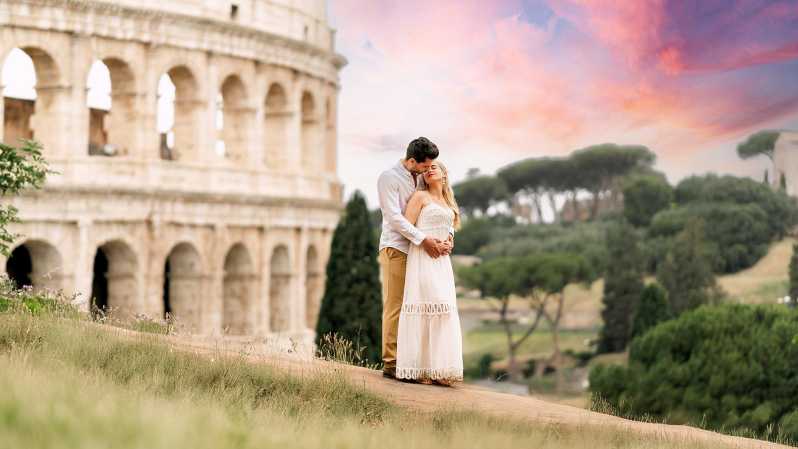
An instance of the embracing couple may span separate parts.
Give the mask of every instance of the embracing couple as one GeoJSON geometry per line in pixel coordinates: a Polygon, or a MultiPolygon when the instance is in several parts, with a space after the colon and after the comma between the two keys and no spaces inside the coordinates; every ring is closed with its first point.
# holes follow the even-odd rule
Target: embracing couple
{"type": "Polygon", "coordinates": [[[449,386],[463,378],[462,341],[459,317],[457,309],[453,270],[449,255],[453,248],[453,235],[460,222],[460,214],[445,168],[437,159],[439,152],[436,145],[423,136],[410,142],[404,159],[380,175],[378,183],[379,203],[383,215],[379,255],[383,292],[382,341],[383,375],[389,378],[449,386]]]}

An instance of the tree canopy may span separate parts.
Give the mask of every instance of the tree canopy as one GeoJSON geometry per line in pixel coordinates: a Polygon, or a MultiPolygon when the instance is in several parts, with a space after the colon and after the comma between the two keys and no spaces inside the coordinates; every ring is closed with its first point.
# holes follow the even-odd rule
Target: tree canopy
{"type": "Polygon", "coordinates": [[[773,161],[774,156],[775,144],[781,133],[773,130],[763,130],[749,136],[746,140],[737,146],[737,153],[740,158],[747,159],[761,155],[766,156],[773,161]]]}

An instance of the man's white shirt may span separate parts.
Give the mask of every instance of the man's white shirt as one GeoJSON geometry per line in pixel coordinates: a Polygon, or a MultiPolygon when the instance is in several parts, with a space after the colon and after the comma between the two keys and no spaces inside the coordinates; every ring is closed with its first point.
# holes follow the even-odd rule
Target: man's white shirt
{"type": "Polygon", "coordinates": [[[410,242],[418,246],[426,238],[425,234],[408,221],[404,213],[410,198],[417,189],[424,184],[420,174],[415,179],[412,173],[401,162],[382,173],[378,180],[378,187],[379,203],[382,213],[382,225],[379,250],[389,247],[393,248],[408,254],[410,242]]]}

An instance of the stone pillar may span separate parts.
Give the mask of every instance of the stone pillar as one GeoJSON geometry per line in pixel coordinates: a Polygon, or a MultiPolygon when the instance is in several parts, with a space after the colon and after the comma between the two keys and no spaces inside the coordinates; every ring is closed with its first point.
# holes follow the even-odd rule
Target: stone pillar
{"type": "Polygon", "coordinates": [[[306,308],[307,298],[306,299],[307,264],[308,229],[306,225],[301,226],[303,227],[295,229],[296,254],[295,285],[293,286],[292,315],[292,324],[291,329],[295,331],[304,331],[308,329],[306,321],[306,308]]]}
{"type": "Polygon", "coordinates": [[[271,256],[271,244],[269,235],[269,231],[265,228],[261,227],[259,230],[260,252],[260,262],[257,268],[261,279],[257,304],[257,314],[256,333],[261,336],[270,333],[270,294],[271,266],[270,262],[271,256]]]}
{"type": "Polygon", "coordinates": [[[214,228],[214,239],[211,251],[210,280],[209,293],[205,299],[206,303],[203,308],[206,312],[205,327],[207,333],[216,336],[222,333],[224,290],[224,263],[226,255],[224,246],[225,236],[228,231],[225,225],[221,224],[217,224],[214,228]]]}
{"type": "Polygon", "coordinates": [[[94,256],[91,252],[89,236],[92,230],[93,224],[91,219],[84,218],[77,221],[78,235],[77,251],[75,263],[74,280],[75,291],[79,296],[86,301],[81,301],[80,308],[83,311],[89,311],[92,299],[90,296],[92,292],[93,264],[94,256]]]}
{"type": "MultiPolygon", "coordinates": [[[[303,170],[302,163],[302,121],[301,108],[302,88],[295,85],[289,97],[289,103],[287,107],[288,117],[285,118],[286,129],[285,130],[285,146],[284,159],[286,163],[285,172],[292,174],[301,174],[303,170]]],[[[300,192],[293,192],[294,195],[300,192]]]]}
{"type": "Polygon", "coordinates": [[[90,39],[85,35],[73,35],[71,39],[71,54],[69,71],[65,72],[70,74],[68,79],[72,86],[70,93],[70,104],[67,110],[68,117],[64,118],[63,129],[58,145],[66,147],[62,151],[70,157],[84,157],[88,155],[90,113],[87,103],[87,75],[92,63],[92,53],[90,39]]]}
{"type": "Polygon", "coordinates": [[[78,116],[89,113],[87,108],[81,107],[79,111],[74,109],[79,102],[73,94],[73,86],[51,86],[37,88],[37,98],[35,104],[35,111],[31,119],[31,126],[34,132],[34,139],[42,143],[45,158],[59,159],[67,157],[70,153],[74,154],[79,150],[83,152],[87,151],[88,137],[88,123],[86,127],[86,131],[82,136],[73,129],[70,123],[81,122],[78,116]]]}
{"type": "Polygon", "coordinates": [[[136,156],[137,159],[151,161],[160,159],[160,137],[157,126],[157,91],[160,73],[156,73],[150,62],[152,51],[152,46],[145,46],[143,53],[143,61],[136,61],[142,63],[143,68],[135,73],[144,77],[143,90],[137,100],[137,107],[135,111],[137,119],[136,128],[137,142],[139,142],[139,152],[136,156]]]}
{"type": "Polygon", "coordinates": [[[144,242],[145,252],[144,264],[144,279],[145,277],[144,287],[145,307],[149,316],[159,320],[164,318],[164,310],[163,297],[165,258],[169,254],[164,252],[170,249],[157,250],[163,245],[159,238],[164,232],[159,215],[152,215],[147,225],[148,229],[144,242]]]}

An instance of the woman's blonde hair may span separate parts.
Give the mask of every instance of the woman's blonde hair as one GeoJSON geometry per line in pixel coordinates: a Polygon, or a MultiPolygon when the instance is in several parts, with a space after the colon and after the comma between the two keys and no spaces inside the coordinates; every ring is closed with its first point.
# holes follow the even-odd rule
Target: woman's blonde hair
{"type": "Polygon", "coordinates": [[[443,197],[445,202],[453,211],[455,215],[453,225],[455,229],[459,229],[461,224],[460,210],[455,198],[455,196],[448,177],[448,171],[443,163],[435,161],[441,170],[443,175],[442,183],[443,183],[442,187],[443,197]]]}

